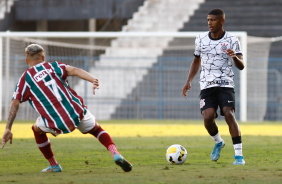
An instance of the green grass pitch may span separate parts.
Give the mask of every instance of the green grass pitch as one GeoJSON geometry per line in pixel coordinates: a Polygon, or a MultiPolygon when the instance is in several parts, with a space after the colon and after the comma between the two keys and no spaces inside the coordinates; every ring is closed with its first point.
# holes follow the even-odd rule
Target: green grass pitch
{"type": "MultiPolygon", "coordinates": [[[[37,147],[34,139],[30,138],[15,138],[11,146],[8,142],[4,149],[0,151],[0,183],[10,184],[13,183],[24,183],[28,184],[49,183],[60,184],[95,183],[131,184],[164,183],[229,183],[233,184],[248,183],[282,183],[282,136],[265,136],[261,135],[253,136],[242,136],[243,142],[243,153],[247,164],[243,166],[233,166],[234,152],[230,136],[222,136],[227,144],[222,151],[220,159],[216,162],[210,161],[210,154],[213,148],[214,144],[212,140],[208,135],[204,136],[188,136],[160,137],[156,136],[148,137],[136,136],[138,137],[112,137],[122,155],[133,164],[133,172],[125,173],[119,167],[115,165],[109,152],[95,139],[90,137],[82,138],[56,138],[49,136],[55,156],[63,168],[63,173],[41,173],[42,169],[49,165],[37,147]],[[188,150],[188,156],[186,162],[182,165],[171,165],[166,161],[165,154],[167,148],[173,144],[181,144],[188,150]]],[[[159,120],[157,123],[163,123],[159,120]]],[[[146,123],[151,124],[147,120],[146,123]]]]}

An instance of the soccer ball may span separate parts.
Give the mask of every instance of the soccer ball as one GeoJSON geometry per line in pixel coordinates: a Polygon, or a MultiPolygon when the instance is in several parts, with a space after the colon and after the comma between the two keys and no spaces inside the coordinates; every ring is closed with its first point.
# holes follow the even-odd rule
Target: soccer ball
{"type": "Polygon", "coordinates": [[[184,163],[186,161],[187,157],[187,150],[182,146],[178,144],[174,144],[174,145],[169,146],[166,152],[166,157],[167,161],[171,164],[175,164],[179,165],[184,163]]]}

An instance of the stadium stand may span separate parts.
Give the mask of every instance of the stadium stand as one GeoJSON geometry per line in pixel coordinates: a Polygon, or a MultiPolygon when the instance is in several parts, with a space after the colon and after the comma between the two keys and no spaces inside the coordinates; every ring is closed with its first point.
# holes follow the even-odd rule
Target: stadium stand
{"type": "Polygon", "coordinates": [[[6,30],[10,28],[15,19],[14,18],[14,9],[13,4],[14,6],[14,1],[12,0],[1,0],[0,3],[0,30],[6,30]]]}
{"type": "MultiPolygon", "coordinates": [[[[159,106],[162,105],[162,109],[161,118],[187,118],[198,119],[201,113],[195,114],[191,109],[198,105],[198,102],[192,100],[198,98],[199,90],[195,90],[199,87],[198,80],[193,80],[193,89],[189,93],[189,102],[184,103],[180,92],[193,57],[193,49],[185,49],[176,51],[167,49],[162,55],[158,57],[158,63],[155,64],[143,80],[123,102],[112,117],[115,118],[160,118],[159,106]],[[163,90],[162,97],[164,99],[160,105],[158,101],[154,103],[146,103],[146,99],[152,99],[155,90],[151,87],[160,85],[160,81],[156,80],[155,71],[160,64],[163,68],[169,67],[173,61],[180,68],[187,68],[187,71],[166,72],[164,69],[162,82],[163,90]],[[179,61],[175,62],[173,58],[168,58],[176,54],[179,61]],[[167,99],[174,99],[174,104],[168,103],[167,99]],[[179,82],[172,83],[172,78],[177,78],[179,82]],[[138,105],[132,106],[134,100],[138,105]],[[136,110],[136,108],[142,108],[142,110],[136,110]]],[[[211,9],[218,8],[224,9],[227,17],[225,25],[225,29],[229,31],[247,31],[249,36],[270,37],[281,36],[282,23],[281,18],[282,14],[280,10],[282,2],[278,0],[262,0],[258,1],[252,0],[239,0],[235,1],[227,0],[208,0],[201,4],[199,9],[197,9],[191,18],[184,25],[179,31],[207,31],[207,24],[205,16],[211,9]]],[[[281,62],[281,55],[282,41],[271,43],[265,40],[247,44],[249,48],[248,56],[249,68],[261,66],[263,72],[249,72],[253,74],[248,74],[249,84],[252,85],[251,80],[260,81],[260,85],[256,84],[248,88],[248,112],[254,112],[248,114],[248,119],[257,121],[270,120],[277,120],[282,118],[278,115],[281,110],[281,95],[279,95],[279,90],[282,86],[281,82],[277,85],[272,83],[274,73],[269,72],[274,69],[278,69],[281,75],[282,66],[277,63],[281,62]],[[267,59],[253,59],[266,52],[268,52],[263,56],[267,59]],[[253,48],[259,44],[260,48],[253,48]],[[254,103],[259,101],[258,105],[254,103]]],[[[175,39],[169,43],[169,47],[175,45],[181,45],[185,47],[185,43],[178,44],[181,40],[175,39]]],[[[240,102],[237,100],[237,107],[240,102]]],[[[235,70],[235,75],[239,74],[235,70]]],[[[158,98],[158,93],[154,98],[158,98]]],[[[196,79],[200,76],[195,76],[196,79]]],[[[192,43],[186,43],[187,45],[192,43]]]]}
{"type": "Polygon", "coordinates": [[[122,25],[126,24],[128,19],[132,18],[133,13],[137,11],[138,7],[143,4],[144,0],[107,0],[103,1],[97,0],[76,0],[78,1],[62,0],[59,1],[55,0],[0,0],[0,31],[8,31],[6,30],[15,31],[88,31],[88,23],[90,19],[95,19],[97,28],[95,31],[120,31],[122,25]],[[46,30],[40,30],[40,23],[43,22],[47,23],[46,30]]]}
{"type": "MultiPolygon", "coordinates": [[[[65,28],[58,26],[58,19],[76,22],[81,24],[73,24],[73,28],[68,31],[89,31],[85,24],[89,18],[102,19],[127,19],[121,23],[127,25],[114,27],[108,22],[95,31],[115,31],[132,32],[137,31],[152,32],[207,31],[206,15],[212,8],[222,8],[226,13],[225,29],[229,31],[247,31],[250,40],[247,59],[250,69],[259,69],[260,72],[249,72],[248,79],[259,81],[261,85],[249,85],[248,104],[250,114],[248,120],[281,120],[282,100],[280,93],[282,86],[282,74],[281,57],[282,41],[272,41],[271,37],[281,36],[282,24],[281,0],[204,0],[110,0],[104,1],[98,7],[96,3],[102,1],[96,0],[91,1],[86,0],[74,1],[63,0],[59,1],[53,0],[18,0],[4,14],[4,19],[0,19],[0,30],[5,31],[9,29],[13,31],[37,31],[36,23],[42,19],[49,21],[47,31],[61,31],[65,28]],[[29,9],[37,9],[32,15],[29,9]],[[80,13],[74,9],[84,9],[80,13]],[[263,39],[257,37],[268,37],[263,39]],[[258,56],[262,58],[256,60],[258,56]],[[59,30],[54,28],[63,28],[59,30]]],[[[101,91],[102,99],[108,96],[116,97],[117,101],[107,98],[104,107],[99,104],[99,109],[95,110],[98,119],[107,119],[111,118],[118,119],[138,118],[153,119],[197,119],[201,118],[200,112],[194,113],[198,106],[199,84],[196,76],[193,82],[193,87],[189,94],[188,100],[184,100],[180,92],[186,79],[188,70],[193,58],[193,48],[194,39],[176,39],[170,38],[162,40],[132,39],[119,38],[108,42],[109,48],[104,51],[95,63],[98,68],[109,67],[139,66],[150,69],[145,71],[141,69],[138,73],[124,75],[125,71],[121,71],[117,74],[127,79],[132,79],[131,83],[126,90],[116,91],[112,94],[101,91]],[[113,60],[112,57],[123,58],[133,58],[137,56],[146,56],[133,64],[132,60],[113,60]],[[156,45],[158,49],[150,49],[156,45]]],[[[90,67],[90,72],[108,76],[112,83],[117,84],[115,77],[103,70],[99,71],[90,67]]],[[[105,81],[101,81],[106,89],[117,88],[117,86],[112,86],[105,81]]],[[[79,83],[77,90],[85,90],[79,83]]],[[[97,108],[94,102],[88,108],[97,108]]],[[[96,99],[89,99],[91,103],[96,99]]],[[[237,107],[240,103],[237,98],[237,107]]],[[[240,111],[236,108],[236,113],[240,111]]]]}

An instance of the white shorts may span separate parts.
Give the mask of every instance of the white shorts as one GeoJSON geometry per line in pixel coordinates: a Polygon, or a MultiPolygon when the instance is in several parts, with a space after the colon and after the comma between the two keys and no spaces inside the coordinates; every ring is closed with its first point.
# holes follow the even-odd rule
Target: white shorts
{"type": "MultiPolygon", "coordinates": [[[[80,123],[77,127],[78,130],[82,133],[86,133],[93,129],[96,125],[96,119],[87,109],[87,111],[80,123]]],[[[56,131],[51,128],[46,127],[44,122],[41,117],[42,116],[38,117],[35,124],[39,128],[44,132],[54,134],[52,135],[56,136],[60,134],[56,132],[56,131]]]]}

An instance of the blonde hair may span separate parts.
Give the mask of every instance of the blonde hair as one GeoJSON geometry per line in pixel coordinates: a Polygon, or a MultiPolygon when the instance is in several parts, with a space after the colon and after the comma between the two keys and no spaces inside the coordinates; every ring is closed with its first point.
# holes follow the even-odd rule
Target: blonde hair
{"type": "Polygon", "coordinates": [[[32,44],[28,45],[25,49],[25,51],[26,55],[33,56],[35,55],[43,52],[44,54],[44,50],[43,47],[39,46],[41,45],[35,44],[32,44]]]}

